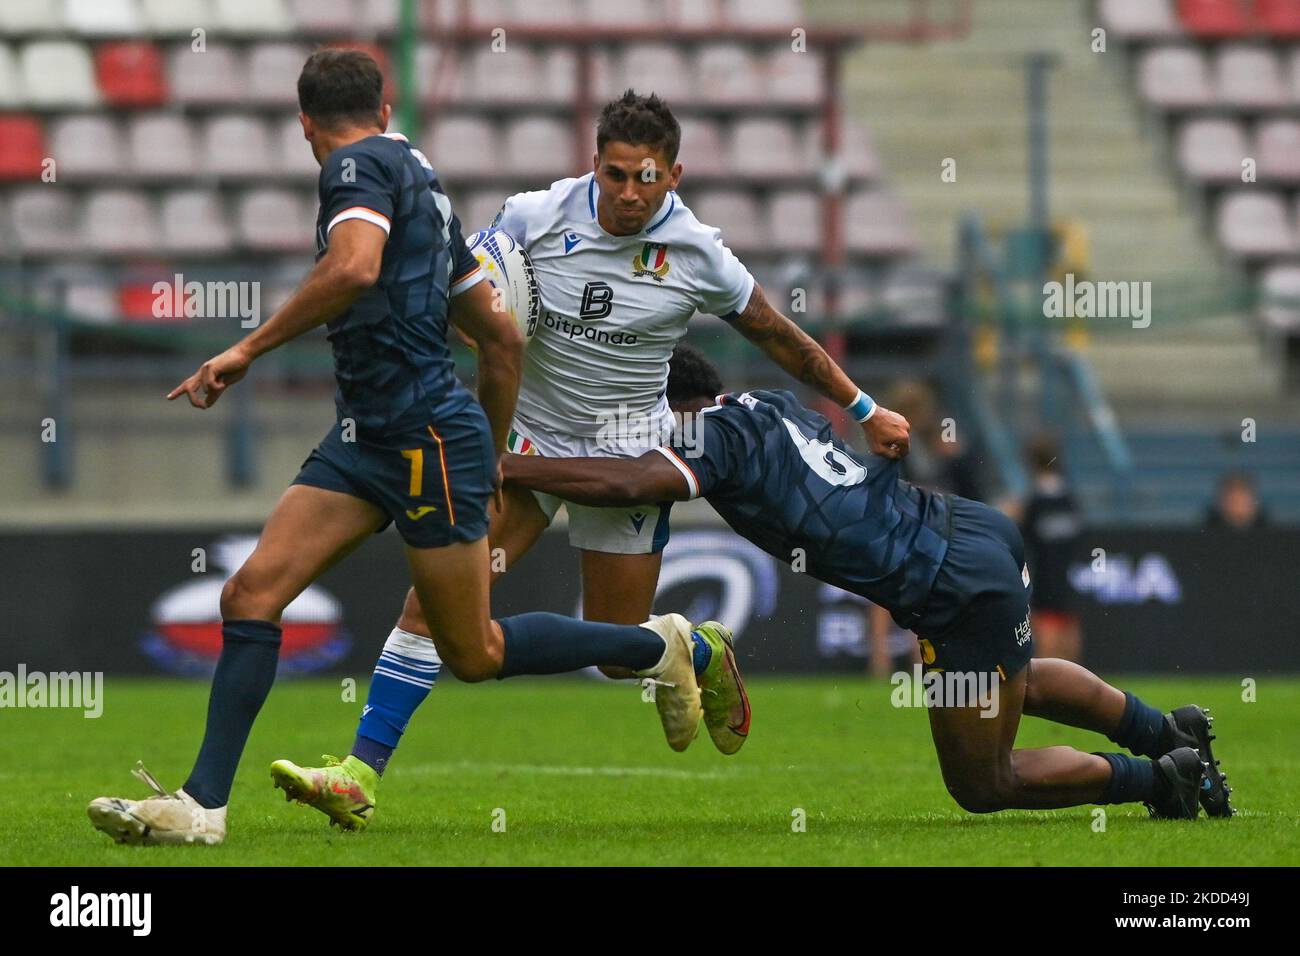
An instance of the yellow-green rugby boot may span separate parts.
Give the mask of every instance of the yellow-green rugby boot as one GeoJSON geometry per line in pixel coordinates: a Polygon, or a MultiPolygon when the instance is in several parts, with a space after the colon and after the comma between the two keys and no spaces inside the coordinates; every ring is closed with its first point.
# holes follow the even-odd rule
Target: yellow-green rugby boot
{"type": "Polygon", "coordinates": [[[710,662],[697,679],[700,687],[704,721],[714,745],[724,754],[732,755],[742,747],[748,736],[751,718],[751,708],[736,661],[731,629],[716,621],[706,621],[692,629],[711,649],[710,662]]]}
{"type": "Polygon", "coordinates": [[[331,755],[324,755],[325,768],[303,768],[286,759],[275,760],[271,766],[271,775],[274,785],[285,792],[286,798],[317,809],[329,817],[331,826],[336,825],[347,831],[361,831],[368,825],[376,804],[379,777],[375,770],[356,757],[352,755],[341,761],[331,755]]]}

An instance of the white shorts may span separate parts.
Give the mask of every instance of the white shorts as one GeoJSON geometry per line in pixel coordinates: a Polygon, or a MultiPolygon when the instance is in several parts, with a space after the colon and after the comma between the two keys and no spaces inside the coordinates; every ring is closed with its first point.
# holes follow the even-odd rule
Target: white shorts
{"type": "MultiPolygon", "coordinates": [[[[598,507],[575,504],[549,494],[533,491],[549,523],[562,505],[567,508],[569,542],[573,547],[592,551],[621,554],[647,554],[661,552],[669,538],[669,514],[672,502],[637,505],[629,507],[598,507]]],[[[614,444],[596,437],[550,433],[517,417],[512,422],[507,448],[510,452],[521,454],[537,454],[549,457],[638,457],[658,444],[614,444]]]]}

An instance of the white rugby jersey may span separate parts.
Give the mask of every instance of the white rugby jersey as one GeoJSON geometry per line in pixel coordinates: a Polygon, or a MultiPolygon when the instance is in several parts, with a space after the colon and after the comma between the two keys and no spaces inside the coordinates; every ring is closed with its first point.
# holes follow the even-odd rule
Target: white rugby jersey
{"type": "Polygon", "coordinates": [[[612,236],[598,222],[596,212],[598,189],[593,172],[585,176],[557,181],[549,189],[516,194],[507,200],[494,224],[521,242],[531,258],[542,301],[538,326],[526,354],[517,410],[522,417],[553,432],[590,437],[605,435],[622,405],[634,428],[647,428],[647,446],[651,448],[672,424],[665,395],[669,360],[690,319],[697,311],[730,319],[745,307],[755,285],[751,274],[722,241],[719,230],[702,224],[672,191],[641,232],[630,236],[612,236]]]}

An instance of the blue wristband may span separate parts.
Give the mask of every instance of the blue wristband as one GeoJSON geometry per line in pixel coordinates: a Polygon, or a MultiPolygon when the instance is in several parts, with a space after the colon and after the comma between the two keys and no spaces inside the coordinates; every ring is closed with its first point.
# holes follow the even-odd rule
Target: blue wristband
{"type": "Polygon", "coordinates": [[[857,397],[846,409],[859,423],[863,423],[870,419],[878,407],[872,398],[859,390],[857,397]]]}

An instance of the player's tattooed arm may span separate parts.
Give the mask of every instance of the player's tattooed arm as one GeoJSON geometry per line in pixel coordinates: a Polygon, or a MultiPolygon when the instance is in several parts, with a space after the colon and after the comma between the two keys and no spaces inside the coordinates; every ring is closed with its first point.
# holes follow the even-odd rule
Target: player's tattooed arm
{"type": "Polygon", "coordinates": [[[378,279],[387,233],[377,225],[357,218],[339,223],[331,232],[328,249],[302,284],[276,313],[238,343],[206,362],[193,374],[168,394],[169,401],[185,394],[194,407],[207,408],[216,402],[228,387],[243,378],[252,362],[261,355],[338,316],[378,279]]]}
{"type": "MultiPolygon", "coordinates": [[[[848,407],[857,397],[859,389],[817,342],[795,323],[768,302],[760,286],[756,282],[749,303],[732,324],[792,376],[815,389],[841,407],[848,407]]],[[[883,407],[878,407],[875,414],[861,426],[872,452],[890,458],[902,458],[908,453],[910,426],[904,417],[883,407]]]]}
{"type": "Polygon", "coordinates": [[[778,365],[796,379],[816,389],[823,395],[842,407],[851,403],[857,395],[857,387],[817,342],[793,321],[770,304],[759,284],[755,283],[749,301],[744,309],[731,324],[767,354],[778,365]]]}
{"type": "Polygon", "coordinates": [[[505,480],[538,491],[555,495],[573,503],[594,506],[622,506],[655,501],[688,500],[690,489],[684,476],[662,455],[653,451],[636,458],[552,458],[536,455],[506,454],[502,459],[505,480]]]}

